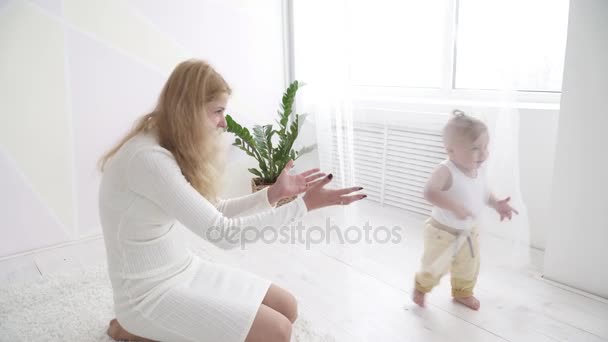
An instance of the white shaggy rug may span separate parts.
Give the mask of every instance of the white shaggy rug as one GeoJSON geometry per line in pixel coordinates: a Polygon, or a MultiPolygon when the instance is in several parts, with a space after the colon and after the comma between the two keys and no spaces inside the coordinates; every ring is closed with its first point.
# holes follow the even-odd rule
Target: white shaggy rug
{"type": "MultiPolygon", "coordinates": [[[[81,271],[48,275],[35,282],[23,284],[0,285],[0,342],[74,341],[101,341],[108,342],[112,341],[105,333],[109,321],[113,316],[111,287],[105,267],[97,266],[85,272],[81,271]]],[[[336,340],[328,334],[315,331],[309,321],[306,320],[306,313],[302,311],[294,327],[293,342],[332,342],[336,340]]]]}

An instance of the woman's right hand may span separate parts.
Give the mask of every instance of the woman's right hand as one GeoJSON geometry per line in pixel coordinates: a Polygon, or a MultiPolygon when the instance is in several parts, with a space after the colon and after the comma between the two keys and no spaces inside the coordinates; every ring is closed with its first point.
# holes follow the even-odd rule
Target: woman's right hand
{"type": "Polygon", "coordinates": [[[364,189],[361,187],[355,187],[332,190],[334,189],[326,189],[323,187],[332,180],[333,176],[334,175],[330,174],[313,184],[304,194],[303,199],[309,211],[333,205],[347,205],[355,201],[360,200],[368,196],[364,194],[349,195],[347,194],[364,189]]]}

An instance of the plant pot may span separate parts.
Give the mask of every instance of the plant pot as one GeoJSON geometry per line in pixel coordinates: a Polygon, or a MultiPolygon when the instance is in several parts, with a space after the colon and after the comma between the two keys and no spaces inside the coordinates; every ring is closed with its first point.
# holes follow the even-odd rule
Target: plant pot
{"type": "MultiPolygon", "coordinates": [[[[251,181],[252,193],[254,193],[267,187],[273,185],[273,183],[264,183],[261,178],[252,178],[251,181]]],[[[298,196],[293,196],[288,198],[282,199],[278,201],[275,207],[279,207],[288,203],[296,199],[297,197],[298,196]]]]}

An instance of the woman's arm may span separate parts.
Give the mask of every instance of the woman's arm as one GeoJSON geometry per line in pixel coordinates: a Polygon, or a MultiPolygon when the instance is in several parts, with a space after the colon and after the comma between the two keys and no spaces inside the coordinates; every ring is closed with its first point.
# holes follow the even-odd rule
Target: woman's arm
{"type": "Polygon", "coordinates": [[[216,208],[223,214],[228,217],[234,217],[250,212],[268,210],[273,208],[269,198],[268,187],[254,193],[235,198],[227,199],[222,199],[217,203],[216,208]]]}
{"type": "Polygon", "coordinates": [[[222,248],[231,248],[239,246],[242,242],[243,231],[247,230],[258,231],[268,226],[278,228],[283,225],[303,216],[308,210],[301,197],[288,204],[276,209],[264,211],[246,216],[231,218],[224,215],[195,189],[186,180],[172,155],[167,150],[156,148],[147,148],[137,152],[129,162],[127,172],[127,179],[129,186],[133,191],[155,203],[168,214],[174,217],[199,236],[208,240],[222,248]]]}
{"type": "Polygon", "coordinates": [[[317,167],[298,174],[290,174],[290,171],[293,167],[293,160],[290,160],[282,171],[274,184],[261,190],[256,193],[232,199],[222,200],[218,203],[217,208],[226,216],[232,217],[254,211],[267,210],[273,207],[277,202],[283,198],[289,198],[304,192],[327,175],[321,172],[317,167]]]}

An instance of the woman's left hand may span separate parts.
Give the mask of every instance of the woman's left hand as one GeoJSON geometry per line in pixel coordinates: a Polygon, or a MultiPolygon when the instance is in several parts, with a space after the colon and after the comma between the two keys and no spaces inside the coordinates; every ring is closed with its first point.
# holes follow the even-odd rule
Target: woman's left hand
{"type": "Polygon", "coordinates": [[[319,168],[311,169],[296,175],[289,174],[289,172],[293,167],[293,160],[290,160],[282,171],[274,184],[270,186],[268,191],[269,203],[275,203],[281,199],[297,195],[303,193],[314,183],[326,175],[325,173],[321,173],[319,168]]]}

